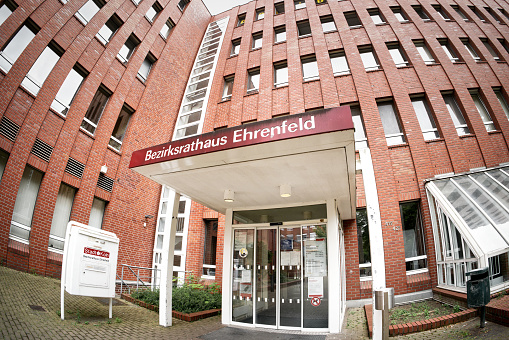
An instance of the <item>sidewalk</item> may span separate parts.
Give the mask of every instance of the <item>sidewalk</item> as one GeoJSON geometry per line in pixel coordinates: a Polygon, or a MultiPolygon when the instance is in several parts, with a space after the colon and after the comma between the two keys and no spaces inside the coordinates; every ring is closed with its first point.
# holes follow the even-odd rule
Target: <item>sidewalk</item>
{"type": "MultiPolygon", "coordinates": [[[[368,339],[365,316],[362,308],[349,309],[343,333],[334,335],[266,331],[232,327],[224,328],[218,316],[189,323],[173,318],[173,326],[165,328],[158,325],[158,314],[122,300],[116,299],[113,308],[113,318],[109,322],[107,299],[97,299],[66,294],[65,300],[66,320],[62,321],[58,314],[60,307],[60,281],[54,279],[20,272],[0,266],[0,339],[82,339],[86,340],[123,339],[146,339],[150,338],[175,339],[278,339],[368,339]]],[[[479,333],[479,318],[445,328],[401,337],[407,339],[509,339],[509,328],[491,323],[483,331],[479,333]]]]}

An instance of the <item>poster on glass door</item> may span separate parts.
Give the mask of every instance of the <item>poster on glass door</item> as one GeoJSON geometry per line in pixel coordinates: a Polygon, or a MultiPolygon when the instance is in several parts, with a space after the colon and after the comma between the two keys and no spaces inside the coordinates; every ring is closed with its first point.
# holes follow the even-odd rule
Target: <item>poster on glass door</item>
{"type": "Polygon", "coordinates": [[[305,271],[305,277],[322,277],[327,276],[327,267],[326,240],[318,240],[314,241],[308,240],[304,242],[304,249],[305,271]]]}

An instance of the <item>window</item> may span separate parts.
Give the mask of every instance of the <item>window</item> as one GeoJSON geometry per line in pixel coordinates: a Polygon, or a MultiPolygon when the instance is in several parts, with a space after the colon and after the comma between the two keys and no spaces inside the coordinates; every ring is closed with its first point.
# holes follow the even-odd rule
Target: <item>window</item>
{"type": "Polygon", "coordinates": [[[444,10],[440,5],[432,5],[432,6],[437,12],[443,20],[448,21],[450,21],[450,19],[446,12],[444,10]]]}
{"type": "Polygon", "coordinates": [[[283,62],[275,63],[274,66],[274,86],[277,87],[288,85],[288,69],[287,62],[285,61],[283,62]]]}
{"type": "Polygon", "coordinates": [[[400,122],[394,108],[392,101],[385,101],[377,103],[378,109],[384,130],[386,141],[388,146],[396,145],[405,143],[405,140],[403,132],[401,128],[400,122]]]}
{"type": "Polygon", "coordinates": [[[507,13],[504,9],[500,8],[498,9],[509,21],[509,16],[508,11],[507,13]]]}
{"type": "Polygon", "coordinates": [[[487,38],[482,38],[480,39],[493,58],[494,60],[499,61],[500,59],[499,55],[497,53],[492,46],[487,38]]]}
{"type": "Polygon", "coordinates": [[[378,8],[374,9],[368,9],[368,12],[375,25],[385,24],[386,23],[385,20],[380,12],[378,8]]]}
{"type": "Polygon", "coordinates": [[[246,15],[244,12],[242,15],[241,13],[238,17],[237,23],[237,27],[242,26],[243,26],[245,22],[246,15]]]}
{"type": "Polygon", "coordinates": [[[484,7],[484,8],[492,17],[497,23],[501,23],[501,22],[500,18],[496,15],[495,11],[488,7],[484,7]]]}
{"type": "Polygon", "coordinates": [[[52,41],[44,50],[32,66],[28,73],[23,80],[21,84],[27,90],[34,95],[37,95],[40,89],[53,68],[59,60],[63,52],[61,48],[56,44],[52,41]]]}
{"type": "Polygon", "coordinates": [[[7,152],[1,149],[0,150],[0,184],[6,166],[9,155],[7,152]]]}
{"type": "Polygon", "coordinates": [[[430,21],[430,19],[426,12],[424,11],[420,5],[416,5],[418,6],[412,6],[412,7],[419,16],[423,21],[430,21]]]}
{"type": "Polygon", "coordinates": [[[241,38],[232,41],[232,47],[230,56],[233,56],[238,55],[238,54],[240,50],[241,38]]]}
{"type": "Polygon", "coordinates": [[[27,46],[35,36],[39,30],[37,26],[30,21],[27,21],[8,43],[0,53],[0,68],[7,73],[8,73],[11,67],[27,46]]]}
{"type": "Polygon", "coordinates": [[[485,19],[478,9],[474,6],[468,6],[473,13],[477,16],[480,21],[484,22],[486,21],[485,19]]]}
{"type": "Polygon", "coordinates": [[[263,33],[261,32],[257,32],[252,35],[252,50],[257,49],[262,47],[263,33]]]}
{"type": "Polygon", "coordinates": [[[496,129],[495,125],[491,116],[481,98],[478,92],[479,91],[473,91],[470,93],[478,112],[479,113],[487,131],[489,132],[491,131],[495,131],[496,129]]]}
{"type": "Polygon", "coordinates": [[[94,197],[90,215],[88,225],[95,228],[100,229],[102,229],[103,218],[107,202],[96,197],[94,197]]]}
{"type": "Polygon", "coordinates": [[[358,248],[360,277],[361,279],[365,278],[369,279],[372,275],[371,268],[370,245],[369,232],[367,211],[364,207],[363,209],[358,209],[356,213],[357,235],[358,248]]]}
{"type": "Polygon", "coordinates": [[[465,14],[460,8],[458,5],[451,5],[451,6],[461,18],[465,21],[469,21],[468,17],[465,14]]]}
{"type": "Polygon", "coordinates": [[[18,5],[11,0],[5,0],[0,7],[0,25],[14,12],[18,5]]]}
{"type": "Polygon", "coordinates": [[[337,29],[336,27],[332,16],[328,16],[324,17],[321,17],[320,19],[322,27],[324,33],[334,31],[338,30],[337,29]]]}
{"type": "Polygon", "coordinates": [[[118,29],[121,27],[122,23],[121,19],[115,14],[107,21],[99,31],[96,36],[98,39],[100,41],[105,45],[109,42],[118,29]]]}
{"type": "Polygon", "coordinates": [[[171,32],[175,26],[174,22],[170,19],[168,19],[163,26],[160,32],[160,35],[166,40],[171,32]]]}
{"type": "Polygon", "coordinates": [[[159,13],[160,12],[162,11],[162,8],[160,4],[156,1],[149,9],[145,15],[149,22],[153,22],[159,13]]]}
{"type": "Polygon", "coordinates": [[[443,50],[449,59],[454,63],[459,62],[460,60],[457,56],[457,55],[452,48],[451,48],[447,39],[440,39],[439,42],[443,50]]]}
{"type": "Polygon", "coordinates": [[[278,43],[286,41],[286,29],[284,25],[282,26],[281,26],[274,28],[275,35],[274,40],[275,43],[278,43]]]}
{"type": "Polygon", "coordinates": [[[476,62],[481,61],[481,59],[470,43],[468,38],[463,38],[465,39],[461,39],[466,49],[472,57],[476,62]]]}
{"type": "Polygon", "coordinates": [[[225,100],[231,98],[233,89],[234,81],[234,76],[229,76],[224,78],[224,85],[222,97],[222,100],[225,100]]]}
{"type": "Polygon", "coordinates": [[[349,74],[350,72],[349,66],[343,49],[338,51],[335,51],[329,52],[330,59],[332,65],[333,73],[336,77],[338,75],[349,74]]]}
{"type": "Polygon", "coordinates": [[[305,57],[301,58],[303,76],[303,80],[306,81],[317,79],[319,78],[319,75],[317,62],[315,56],[308,56],[310,57],[305,57]]]}
{"type": "Polygon", "coordinates": [[[427,258],[425,249],[424,236],[421,219],[420,206],[419,201],[410,202],[400,203],[401,218],[404,242],[406,268],[407,272],[427,268],[427,258]]]}
{"type": "Polygon", "coordinates": [[[43,173],[31,167],[27,166],[24,171],[21,180],[15,202],[11,223],[10,233],[9,237],[23,243],[28,244],[31,228],[32,218],[37,198],[40,185],[43,177],[43,173]]]}
{"type": "Polygon", "coordinates": [[[295,10],[297,10],[302,9],[306,7],[306,5],[305,0],[296,0],[295,2],[294,0],[295,10]]]}
{"type": "Polygon", "coordinates": [[[123,139],[125,135],[131,115],[133,114],[134,110],[124,104],[123,108],[122,108],[113,130],[112,135],[109,142],[109,146],[118,151],[120,151],[122,144],[123,139]]]}
{"type": "Polygon", "coordinates": [[[459,136],[470,134],[469,128],[461,111],[453,95],[454,94],[443,94],[443,98],[447,108],[450,114],[456,129],[459,136]]]}
{"type": "Polygon", "coordinates": [[[354,28],[362,27],[362,24],[356,12],[357,11],[352,11],[348,12],[344,12],[344,15],[348,24],[351,29],[354,28]]]}
{"type": "Polygon", "coordinates": [[[494,91],[501,106],[507,118],[509,119],[509,106],[507,103],[501,90],[501,88],[494,88],[494,91]]]}
{"type": "Polygon", "coordinates": [[[263,7],[261,8],[260,8],[256,10],[255,21],[264,19],[264,15],[265,11],[264,12],[264,7],[263,7]]]}
{"type": "Polygon", "coordinates": [[[76,189],[63,183],[60,186],[60,187],[55,205],[51,227],[48,246],[51,251],[63,252],[66,234],[67,225],[70,219],[71,212],[76,191],[76,189]]]}
{"type": "Polygon", "coordinates": [[[432,140],[440,138],[439,133],[434,121],[433,117],[430,112],[428,104],[424,97],[421,97],[412,99],[412,104],[420,125],[423,136],[425,140],[432,140]]]}
{"type": "Polygon", "coordinates": [[[305,20],[297,22],[298,35],[300,39],[300,37],[304,37],[310,35],[311,35],[311,30],[310,25],[308,20],[305,20]]]}
{"type": "Polygon", "coordinates": [[[368,46],[364,47],[359,47],[359,52],[364,66],[366,71],[370,71],[379,70],[380,68],[377,58],[374,52],[373,51],[371,46],[368,46]]]}
{"type": "Polygon", "coordinates": [[[205,222],[205,228],[203,265],[203,276],[213,277],[215,276],[216,262],[217,235],[218,227],[218,220],[209,220],[205,222]]]}
{"type": "Polygon", "coordinates": [[[497,38],[501,45],[503,46],[507,53],[509,53],[509,45],[505,39],[501,38],[497,38]]]}
{"type": "Polygon", "coordinates": [[[132,0],[133,4],[134,3],[137,7],[138,5],[142,0],[132,0]]]}
{"type": "Polygon", "coordinates": [[[405,55],[402,51],[402,49],[399,43],[387,43],[387,46],[393,60],[397,68],[398,67],[404,67],[408,65],[408,62],[405,55]]]}
{"type": "Polygon", "coordinates": [[[391,9],[393,12],[398,21],[402,23],[409,22],[406,15],[403,11],[399,6],[395,7],[391,7],[391,9]]]}
{"type": "Polygon", "coordinates": [[[315,4],[318,5],[326,4],[327,2],[327,0],[315,0],[315,4]]]}
{"type": "Polygon", "coordinates": [[[355,149],[357,150],[368,147],[367,140],[363,123],[360,107],[356,105],[354,106],[350,106],[352,116],[352,120],[354,125],[354,129],[355,149]]]}
{"type": "Polygon", "coordinates": [[[156,60],[153,56],[153,55],[149,53],[144,60],[138,72],[138,76],[145,82],[147,79],[152,67],[156,60]]]}
{"type": "Polygon", "coordinates": [[[275,15],[283,14],[285,13],[284,2],[279,2],[274,4],[274,11],[275,15]]]}
{"type": "Polygon", "coordinates": [[[79,65],[76,65],[69,73],[60,88],[56,96],[51,105],[51,108],[61,115],[65,116],[67,113],[73,100],[81,85],[83,81],[86,76],[86,74],[79,65]]]}
{"type": "Polygon", "coordinates": [[[253,92],[258,91],[259,87],[260,74],[260,70],[257,68],[252,70],[248,70],[248,77],[247,92],[253,92]]]}
{"type": "Polygon", "coordinates": [[[179,9],[179,10],[183,12],[186,6],[189,4],[190,0],[180,0],[177,6],[179,9]]]}
{"type": "Polygon", "coordinates": [[[87,2],[76,12],[75,16],[85,25],[88,23],[104,4],[103,3],[98,1],[99,0],[90,0],[87,2]]]}
{"type": "Polygon", "coordinates": [[[81,125],[81,128],[93,135],[100,119],[103,111],[106,105],[111,94],[107,89],[101,86],[97,91],[92,100],[81,125]]]}
{"type": "Polygon", "coordinates": [[[126,64],[132,55],[136,47],[139,43],[138,39],[137,39],[132,33],[130,37],[129,37],[121,48],[117,55],[117,57],[122,63],[126,64]]]}
{"type": "Polygon", "coordinates": [[[414,41],[414,43],[425,64],[430,65],[435,63],[435,61],[433,57],[427,47],[424,41],[414,41]]]}

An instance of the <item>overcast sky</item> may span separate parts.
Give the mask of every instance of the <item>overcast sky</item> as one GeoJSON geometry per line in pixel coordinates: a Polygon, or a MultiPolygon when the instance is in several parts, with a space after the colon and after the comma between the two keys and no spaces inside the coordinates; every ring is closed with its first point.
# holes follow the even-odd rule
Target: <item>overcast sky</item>
{"type": "Polygon", "coordinates": [[[252,0],[202,0],[207,7],[211,14],[214,15],[221,13],[234,7],[237,6],[244,4],[252,0]]]}

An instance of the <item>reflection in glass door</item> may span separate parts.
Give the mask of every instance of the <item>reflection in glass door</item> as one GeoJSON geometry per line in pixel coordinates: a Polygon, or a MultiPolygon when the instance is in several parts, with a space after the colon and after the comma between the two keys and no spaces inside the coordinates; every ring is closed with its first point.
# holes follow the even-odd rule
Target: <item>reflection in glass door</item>
{"type": "Polygon", "coordinates": [[[232,279],[232,321],[240,322],[249,324],[253,324],[253,299],[252,295],[253,281],[254,240],[254,229],[247,229],[245,230],[234,230],[234,243],[232,279]]]}
{"type": "Polygon", "coordinates": [[[277,269],[276,265],[277,249],[277,229],[257,229],[256,252],[256,295],[255,324],[264,325],[276,326],[276,277],[277,269]]]}
{"type": "Polygon", "coordinates": [[[301,327],[301,289],[302,284],[301,275],[301,227],[295,227],[293,228],[280,228],[280,261],[279,265],[280,273],[280,326],[285,327],[301,327]]]}

